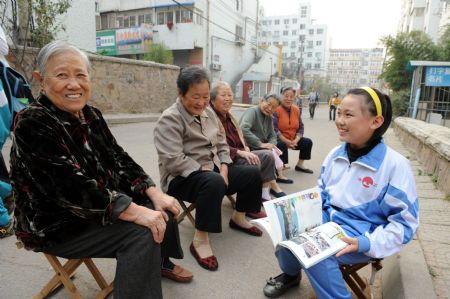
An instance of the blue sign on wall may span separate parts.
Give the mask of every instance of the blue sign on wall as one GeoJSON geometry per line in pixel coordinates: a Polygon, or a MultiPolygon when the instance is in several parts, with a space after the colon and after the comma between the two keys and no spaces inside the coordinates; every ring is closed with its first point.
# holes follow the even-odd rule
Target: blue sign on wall
{"type": "Polygon", "coordinates": [[[428,86],[439,86],[443,87],[446,86],[450,86],[450,66],[442,66],[432,67],[428,66],[426,68],[425,81],[425,85],[428,86]]]}

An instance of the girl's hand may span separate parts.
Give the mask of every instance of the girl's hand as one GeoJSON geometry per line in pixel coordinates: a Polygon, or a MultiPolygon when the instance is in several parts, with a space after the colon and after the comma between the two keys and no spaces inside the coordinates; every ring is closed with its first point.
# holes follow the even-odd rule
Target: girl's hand
{"type": "Polygon", "coordinates": [[[336,257],[338,257],[348,253],[357,252],[359,247],[358,240],[358,239],[344,236],[340,239],[348,244],[344,249],[343,249],[336,254],[336,257]]]}

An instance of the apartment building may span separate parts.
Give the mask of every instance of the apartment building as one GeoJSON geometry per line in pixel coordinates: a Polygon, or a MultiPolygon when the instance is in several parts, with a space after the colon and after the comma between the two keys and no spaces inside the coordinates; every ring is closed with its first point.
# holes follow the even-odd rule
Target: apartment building
{"type": "Polygon", "coordinates": [[[434,42],[438,41],[440,34],[442,31],[443,26],[449,23],[449,10],[450,0],[402,0],[402,15],[399,22],[399,32],[422,31],[429,35],[434,42]]]}
{"type": "Polygon", "coordinates": [[[384,89],[381,80],[378,78],[382,71],[385,53],[383,48],[371,48],[369,49],[330,49],[330,54],[328,64],[328,78],[329,82],[336,91],[342,94],[348,91],[349,89],[361,86],[370,86],[382,90],[384,89]]]}
{"type": "Polygon", "coordinates": [[[305,78],[317,76],[326,77],[326,63],[330,44],[327,27],[326,25],[314,24],[314,20],[311,17],[311,3],[300,3],[297,14],[280,16],[265,16],[262,18],[261,35],[260,43],[263,45],[275,45],[281,47],[282,51],[282,74],[293,78],[297,78],[302,82],[301,74],[304,74],[305,78]]]}
{"type": "Polygon", "coordinates": [[[133,1],[119,0],[98,0],[97,35],[97,51],[106,55],[128,57],[140,59],[148,50],[147,44],[160,43],[171,49],[174,57],[174,64],[181,66],[197,64],[210,68],[213,80],[221,79],[229,82],[233,85],[237,83],[243,74],[258,58],[257,35],[259,13],[259,0],[219,0],[215,1],[205,0],[194,1],[190,0],[137,0],[133,1]]]}

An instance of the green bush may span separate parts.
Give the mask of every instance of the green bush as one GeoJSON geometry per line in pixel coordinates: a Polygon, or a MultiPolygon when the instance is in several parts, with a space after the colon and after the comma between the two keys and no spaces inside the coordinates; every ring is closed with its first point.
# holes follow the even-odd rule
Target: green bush
{"type": "Polygon", "coordinates": [[[410,96],[410,91],[405,89],[398,91],[391,95],[392,106],[393,110],[393,115],[394,117],[401,116],[408,116],[408,111],[410,96]]]}
{"type": "Polygon", "coordinates": [[[149,49],[149,53],[145,54],[143,59],[148,61],[152,61],[163,64],[173,64],[173,56],[172,51],[163,44],[151,44],[149,49]]]}

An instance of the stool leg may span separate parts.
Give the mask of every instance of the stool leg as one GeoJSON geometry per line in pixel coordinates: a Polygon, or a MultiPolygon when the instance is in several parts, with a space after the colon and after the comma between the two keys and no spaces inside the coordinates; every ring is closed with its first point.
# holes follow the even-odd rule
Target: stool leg
{"type": "MultiPolygon", "coordinates": [[[[57,257],[47,254],[45,255],[52,267],[56,273],[59,281],[58,283],[62,283],[72,299],[82,299],[80,294],[76,287],[71,280],[70,277],[73,272],[82,262],[82,260],[69,260],[63,267],[57,258],[57,257]],[[65,268],[67,265],[67,269],[65,268]]],[[[54,286],[50,291],[55,288],[54,286]]]]}

